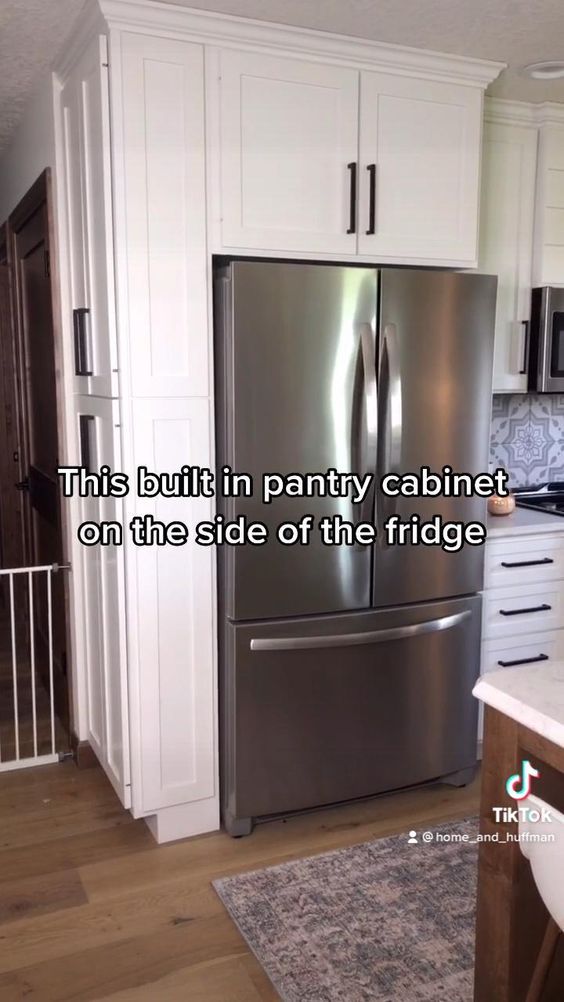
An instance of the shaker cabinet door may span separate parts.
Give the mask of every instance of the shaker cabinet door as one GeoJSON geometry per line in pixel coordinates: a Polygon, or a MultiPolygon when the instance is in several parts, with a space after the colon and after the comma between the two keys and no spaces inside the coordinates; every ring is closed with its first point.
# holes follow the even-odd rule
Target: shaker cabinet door
{"type": "Polygon", "coordinates": [[[221,79],[221,237],[224,248],[253,248],[268,251],[356,254],[356,177],[358,154],[358,72],[352,69],[247,52],[222,51],[220,55],[221,79]]]}
{"type": "Polygon", "coordinates": [[[484,129],[479,267],[482,272],[499,275],[496,314],[493,392],[525,392],[527,388],[526,366],[528,323],[530,313],[537,146],[537,130],[533,127],[487,122],[484,129]]]}
{"type": "MultiPolygon", "coordinates": [[[[81,677],[85,680],[88,740],[124,806],[131,806],[127,663],[126,658],[124,561],[123,545],[81,545],[74,569],[80,576],[83,606],[82,613],[84,628],[82,634],[76,638],[81,677]]],[[[114,470],[120,470],[119,419],[118,400],[76,395],[75,400],[75,413],[80,444],[80,464],[96,472],[104,463],[114,470]]],[[[92,497],[76,498],[77,516],[80,522],[124,522],[121,501],[112,497],[92,497]]]]}
{"type": "Polygon", "coordinates": [[[359,254],[399,261],[472,266],[476,262],[482,96],[477,88],[364,71],[361,75],[359,254]]]}
{"type": "Polygon", "coordinates": [[[107,39],[98,35],[87,48],[65,84],[61,97],[62,131],[64,151],[64,205],[66,214],[71,318],[67,319],[73,329],[75,392],[105,397],[118,396],[118,371],[114,290],[107,57],[107,39]]]}

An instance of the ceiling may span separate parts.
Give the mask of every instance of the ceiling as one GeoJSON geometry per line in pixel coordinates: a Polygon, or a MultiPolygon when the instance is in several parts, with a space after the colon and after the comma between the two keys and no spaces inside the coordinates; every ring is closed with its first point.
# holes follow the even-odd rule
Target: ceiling
{"type": "MultiPolygon", "coordinates": [[[[163,0],[199,9],[214,10],[270,21],[296,25],[441,51],[502,61],[509,66],[488,91],[496,96],[537,102],[550,101],[564,102],[564,79],[546,82],[530,80],[520,74],[520,67],[532,62],[564,59],[564,3],[560,0],[163,0]]],[[[0,0],[0,63],[3,71],[0,92],[0,149],[8,143],[34,85],[56,56],[82,8],[84,0],[0,0]]]]}

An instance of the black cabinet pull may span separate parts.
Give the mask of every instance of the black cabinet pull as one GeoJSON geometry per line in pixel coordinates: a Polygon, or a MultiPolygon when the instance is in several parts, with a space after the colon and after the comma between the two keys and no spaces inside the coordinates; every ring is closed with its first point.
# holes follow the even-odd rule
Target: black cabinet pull
{"type": "Polygon", "coordinates": [[[521,374],[527,374],[529,366],[530,342],[530,324],[528,320],[521,322],[525,327],[524,354],[523,352],[523,365],[519,372],[521,374]]]}
{"type": "Polygon", "coordinates": [[[90,309],[82,307],[73,310],[74,352],[75,350],[75,374],[82,376],[92,375],[92,370],[89,355],[89,349],[87,331],[87,326],[90,309]]]}
{"type": "Polygon", "coordinates": [[[374,163],[367,166],[367,170],[369,173],[369,219],[368,228],[366,231],[366,235],[375,235],[375,220],[376,198],[376,164],[374,163]]]}
{"type": "Polygon", "coordinates": [[[534,613],[544,611],[548,611],[552,609],[551,605],[545,603],[534,607],[522,608],[511,610],[506,610],[500,609],[499,613],[504,616],[512,616],[522,614],[534,613]]]}
{"type": "Polygon", "coordinates": [[[555,563],[553,558],[544,557],[546,558],[527,561],[508,562],[504,561],[501,562],[501,566],[505,568],[515,568],[535,566],[546,565],[555,563]]]}
{"type": "Polygon", "coordinates": [[[509,661],[498,660],[498,665],[505,667],[510,667],[541,662],[549,660],[549,656],[541,653],[537,656],[529,658],[518,659],[509,661]]]}
{"type": "Polygon", "coordinates": [[[89,472],[91,471],[91,447],[90,432],[91,426],[95,418],[91,415],[80,415],[79,420],[79,432],[80,446],[81,464],[84,469],[89,472]]]}
{"type": "Polygon", "coordinates": [[[350,172],[350,216],[349,227],[347,230],[347,234],[356,234],[356,216],[357,194],[357,162],[352,162],[347,164],[347,168],[350,172]]]}

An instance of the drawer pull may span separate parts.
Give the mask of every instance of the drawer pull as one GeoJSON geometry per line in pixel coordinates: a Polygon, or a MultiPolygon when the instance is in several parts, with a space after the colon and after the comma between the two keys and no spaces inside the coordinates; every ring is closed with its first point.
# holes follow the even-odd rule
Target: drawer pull
{"type": "Polygon", "coordinates": [[[552,609],[551,605],[544,603],[539,606],[509,610],[500,609],[499,613],[504,616],[510,616],[547,611],[552,609]]]}
{"type": "Polygon", "coordinates": [[[545,558],[533,560],[525,561],[508,562],[504,561],[501,562],[501,566],[505,568],[516,568],[536,566],[552,564],[554,563],[554,558],[545,557],[545,558]]]}
{"type": "Polygon", "coordinates": [[[541,662],[549,660],[549,656],[542,653],[537,656],[529,658],[518,659],[509,661],[498,660],[498,665],[505,667],[510,667],[541,662]]]}

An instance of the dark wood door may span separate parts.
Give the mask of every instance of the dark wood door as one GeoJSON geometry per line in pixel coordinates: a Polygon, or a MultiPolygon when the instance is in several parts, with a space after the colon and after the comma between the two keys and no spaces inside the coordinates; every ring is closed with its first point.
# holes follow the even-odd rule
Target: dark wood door
{"type": "MultiPolygon", "coordinates": [[[[59,463],[59,427],[57,409],[57,374],[53,316],[53,302],[50,268],[49,225],[47,198],[39,199],[35,190],[35,203],[29,198],[27,214],[25,203],[10,221],[12,236],[12,253],[17,299],[17,360],[20,407],[20,429],[22,480],[14,483],[13,488],[24,497],[24,550],[26,565],[64,564],[64,552],[57,470],[59,463]]],[[[55,707],[60,720],[68,725],[68,689],[66,675],[66,644],[64,571],[52,575],[52,640],[55,696],[55,707]]],[[[40,666],[46,681],[48,676],[49,640],[48,604],[45,576],[41,574],[37,580],[34,597],[35,605],[36,638],[40,666]]]]}
{"type": "Polygon", "coordinates": [[[22,500],[13,485],[21,477],[17,422],[16,387],[16,375],[14,363],[14,348],[11,304],[10,271],[8,265],[4,263],[0,265],[0,564],[2,568],[18,567],[24,565],[24,548],[22,528],[22,500]]]}

